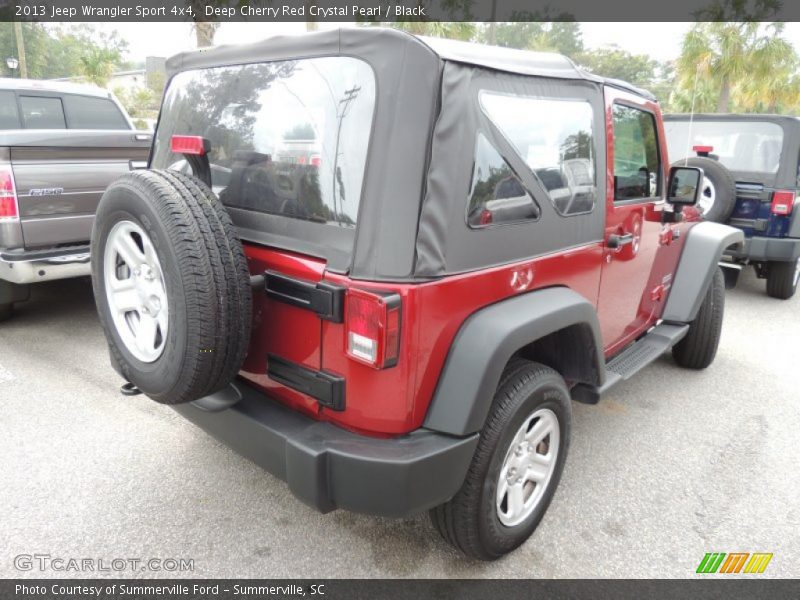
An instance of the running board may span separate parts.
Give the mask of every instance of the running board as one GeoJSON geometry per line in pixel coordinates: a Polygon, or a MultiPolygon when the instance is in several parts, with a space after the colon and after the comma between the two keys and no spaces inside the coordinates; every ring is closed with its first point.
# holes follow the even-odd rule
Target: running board
{"type": "Polygon", "coordinates": [[[620,382],[628,379],[661,356],[665,352],[670,349],[686,335],[689,329],[689,324],[676,324],[662,323],[652,329],[644,336],[611,359],[606,365],[606,382],[599,387],[582,384],[576,385],[572,390],[572,398],[576,401],[592,404],[598,403],[601,395],[620,382]]]}

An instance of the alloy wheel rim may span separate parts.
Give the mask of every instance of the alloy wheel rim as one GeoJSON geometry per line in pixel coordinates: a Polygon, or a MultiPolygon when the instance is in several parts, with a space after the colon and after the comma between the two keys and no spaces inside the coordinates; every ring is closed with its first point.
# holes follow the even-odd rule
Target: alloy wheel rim
{"type": "Polygon", "coordinates": [[[168,301],[162,268],[154,247],[149,237],[139,225],[130,221],[121,221],[112,227],[107,239],[104,254],[104,273],[106,297],[115,328],[126,349],[138,360],[145,363],[153,363],[163,354],[169,326],[168,301]]]}
{"type": "Polygon", "coordinates": [[[502,465],[497,485],[496,499],[496,509],[498,518],[503,525],[510,527],[518,525],[529,518],[541,501],[552,479],[558,456],[560,441],[560,430],[557,416],[551,409],[540,408],[527,417],[513,438],[502,465]]]}

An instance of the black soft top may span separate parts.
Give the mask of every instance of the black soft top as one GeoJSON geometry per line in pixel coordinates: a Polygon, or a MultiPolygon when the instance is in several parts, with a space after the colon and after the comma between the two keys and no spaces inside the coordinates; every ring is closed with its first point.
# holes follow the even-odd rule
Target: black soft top
{"type": "Polygon", "coordinates": [[[416,36],[390,28],[352,27],[292,36],[275,36],[252,44],[219,46],[211,49],[187,52],[175,55],[166,62],[169,75],[190,69],[329,55],[384,55],[387,64],[403,46],[424,46],[441,60],[476,66],[509,73],[560,79],[585,80],[620,88],[654,101],[654,96],[648,92],[621,80],[601,77],[578,68],[570,59],[557,53],[537,52],[439,38],[416,36]]]}

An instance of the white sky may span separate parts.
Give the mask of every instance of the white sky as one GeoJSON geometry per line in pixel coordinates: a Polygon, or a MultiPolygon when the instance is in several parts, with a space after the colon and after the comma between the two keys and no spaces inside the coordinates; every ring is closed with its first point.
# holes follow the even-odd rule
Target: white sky
{"type": "MultiPolygon", "coordinates": [[[[635,54],[647,54],[659,60],[675,59],[679,53],[682,36],[690,28],[691,23],[602,23],[588,22],[581,24],[585,43],[590,49],[614,44],[635,54]]],[[[141,60],[148,56],[168,56],[186,50],[195,49],[194,33],[189,23],[102,23],[97,25],[110,31],[116,29],[129,43],[129,60],[141,60]]],[[[255,22],[251,23],[223,23],[217,31],[215,42],[219,44],[231,44],[257,41],[273,35],[284,34],[301,34],[305,32],[305,23],[300,22],[294,23],[255,22]]],[[[784,35],[800,50],[800,23],[787,23],[784,35]]],[[[320,23],[320,28],[326,29],[354,25],[350,23],[320,23]]]]}

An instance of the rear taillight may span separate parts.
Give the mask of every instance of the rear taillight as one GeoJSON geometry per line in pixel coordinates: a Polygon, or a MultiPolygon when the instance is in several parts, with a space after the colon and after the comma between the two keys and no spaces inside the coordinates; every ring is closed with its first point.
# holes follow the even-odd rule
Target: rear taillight
{"type": "Polygon", "coordinates": [[[310,158],[310,165],[318,168],[321,164],[321,155],[317,154],[313,154],[310,158]]]}
{"type": "Polygon", "coordinates": [[[10,165],[2,165],[0,168],[0,221],[9,220],[17,220],[19,217],[19,211],[14,178],[12,169],[10,165]]]}
{"type": "Polygon", "coordinates": [[[346,352],[349,357],[378,369],[394,366],[397,362],[399,354],[401,317],[401,301],[398,294],[381,295],[350,288],[347,294],[345,327],[346,333],[346,352]]]}
{"type": "Polygon", "coordinates": [[[776,190],[773,194],[771,206],[771,212],[776,215],[789,215],[792,211],[795,200],[795,194],[793,191],[785,190],[776,190]]]}

